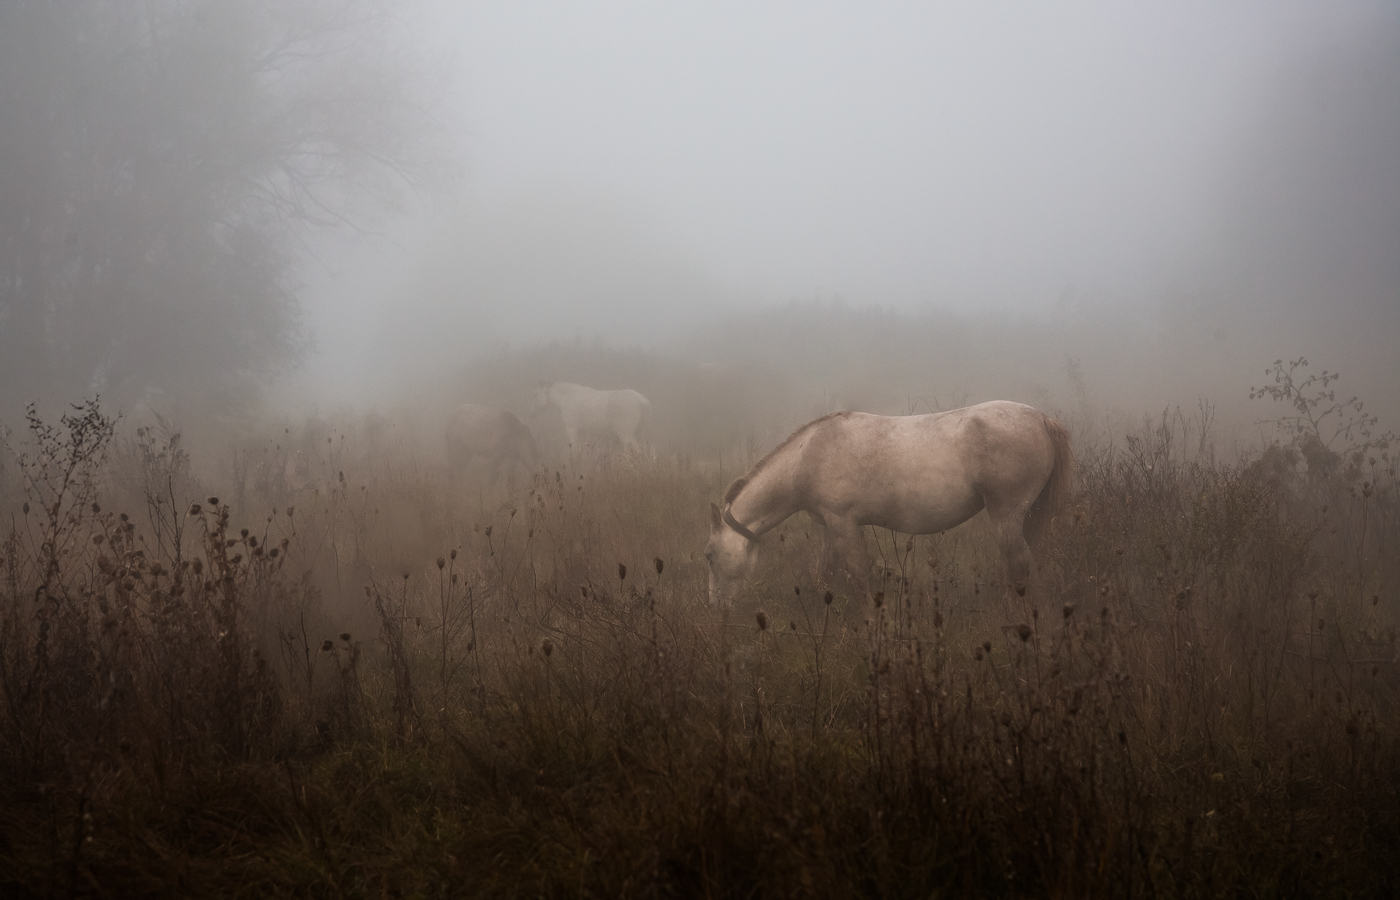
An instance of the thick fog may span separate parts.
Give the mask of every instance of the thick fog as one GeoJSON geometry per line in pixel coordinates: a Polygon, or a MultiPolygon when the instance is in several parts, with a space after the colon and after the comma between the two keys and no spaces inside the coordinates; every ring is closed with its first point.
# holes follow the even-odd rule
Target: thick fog
{"type": "MultiPolygon", "coordinates": [[[[343,115],[368,115],[362,158],[391,161],[390,175],[345,177],[307,203],[295,178],[258,174],[303,200],[294,222],[261,257],[288,302],[265,332],[241,339],[279,352],[226,360],[198,352],[119,382],[113,376],[129,322],[93,317],[92,371],[69,379],[64,393],[104,389],[127,405],[192,409],[184,371],[239,370],[268,408],[385,407],[424,392],[482,400],[481,371],[495,359],[525,377],[616,380],[626,371],[584,366],[587,347],[772,375],[795,392],[880,408],[1006,395],[1031,402],[1138,413],[1208,397],[1244,421],[1273,411],[1247,403],[1248,390],[1276,358],[1308,357],[1314,370],[1333,369],[1395,428],[1400,413],[1400,12],[1390,3],[932,4],[417,4],[397,5],[372,32],[374,78],[335,80],[343,115]],[[408,117],[352,93],[384,91],[388,79],[408,117]],[[882,335],[901,336],[898,359],[880,351],[882,335]],[[818,353],[830,364],[799,376],[800,364],[818,353]],[[522,357],[558,342],[555,356],[522,357]]],[[[185,115],[221,115],[236,99],[216,81],[188,86],[185,115]]],[[[9,366],[8,404],[48,394],[32,366],[9,366]]],[[[19,353],[23,275],[13,271],[0,319],[19,353]]],[[[184,304],[229,302],[180,292],[178,278],[158,307],[178,323],[184,304]]],[[[51,240],[85,241],[81,214],[51,240]]],[[[11,141],[7,177],[28,163],[11,141]]],[[[64,82],[62,57],[37,77],[64,82]]],[[[171,253],[166,237],[136,254],[171,253]]],[[[166,214],[155,195],[143,215],[166,214]]]]}

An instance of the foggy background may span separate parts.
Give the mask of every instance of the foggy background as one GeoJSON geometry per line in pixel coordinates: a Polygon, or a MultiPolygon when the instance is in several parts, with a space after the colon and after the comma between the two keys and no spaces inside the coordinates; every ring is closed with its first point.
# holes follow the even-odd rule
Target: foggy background
{"type": "Polygon", "coordinates": [[[155,30],[137,14],[78,4],[64,16],[24,2],[0,11],[1,117],[0,391],[7,423],[26,400],[69,401],[97,392],[126,411],[145,406],[179,419],[486,400],[523,412],[537,378],[639,388],[691,418],[669,431],[678,441],[701,442],[729,413],[789,426],[834,407],[905,413],[1004,396],[1088,417],[1133,416],[1209,398],[1238,434],[1279,410],[1246,397],[1274,359],[1305,356],[1396,427],[1400,416],[1400,10],[1390,3],[954,4],[587,4],[309,3],[299,14],[248,3],[151,4],[155,30]],[[195,191],[162,169],[173,158],[203,179],[195,191]],[[11,125],[47,121],[43,135],[11,125]]]}

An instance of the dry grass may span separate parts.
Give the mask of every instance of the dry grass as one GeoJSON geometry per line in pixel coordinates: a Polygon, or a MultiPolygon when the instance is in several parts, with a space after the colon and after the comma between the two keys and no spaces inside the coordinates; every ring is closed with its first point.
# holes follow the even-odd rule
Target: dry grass
{"type": "Polygon", "coordinates": [[[448,484],[431,466],[327,443],[302,468],[315,476],[298,490],[284,475],[241,486],[242,504],[178,494],[198,487],[170,436],[117,446],[95,407],[38,438],[9,474],[7,524],[0,570],[0,890],[10,894],[601,896],[1390,896],[1399,888],[1400,807],[1396,627],[1400,615],[1399,528],[1393,469],[1366,469],[1366,489],[1341,477],[1309,480],[1274,466],[1218,463],[1184,443],[1172,419],[1113,444],[1084,446],[1077,508],[1058,523],[1027,599],[1006,595],[994,546],[980,520],[938,538],[871,533],[888,578],[881,600],[832,596],[813,577],[819,534],[800,516],[767,538],[755,585],[729,613],[703,606],[705,506],[737,472],[676,458],[596,458],[543,472],[508,495],[448,484]],[[127,498],[128,516],[106,512],[101,494],[127,498]]]}

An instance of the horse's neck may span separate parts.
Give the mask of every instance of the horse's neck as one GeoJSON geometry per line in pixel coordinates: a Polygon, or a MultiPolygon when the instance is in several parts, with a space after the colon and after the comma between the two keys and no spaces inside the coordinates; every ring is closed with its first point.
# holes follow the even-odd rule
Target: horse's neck
{"type": "Polygon", "coordinates": [[[751,474],[748,481],[731,505],[731,512],[737,520],[756,535],[761,535],[803,508],[802,497],[797,489],[796,467],[800,460],[796,453],[787,453],[768,460],[758,472],[751,474]]]}
{"type": "Polygon", "coordinates": [[[574,402],[581,402],[597,392],[582,385],[570,383],[555,383],[551,392],[551,399],[558,405],[562,406],[574,402]]]}

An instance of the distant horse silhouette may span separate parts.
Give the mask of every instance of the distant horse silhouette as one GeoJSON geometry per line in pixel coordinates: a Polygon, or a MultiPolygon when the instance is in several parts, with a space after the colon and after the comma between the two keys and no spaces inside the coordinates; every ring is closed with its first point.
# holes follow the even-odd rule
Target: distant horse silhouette
{"type": "Polygon", "coordinates": [[[985,507],[994,526],[1011,581],[1023,594],[1030,570],[1030,544],[1036,544],[1051,518],[1065,505],[1072,489],[1074,461],[1067,433],[1059,423],[1032,407],[1008,401],[994,401],[941,413],[891,418],[850,411],[827,415],[800,428],[727,488],[723,509],[711,503],[711,529],[705,553],[710,573],[710,604],[727,606],[756,563],[758,538],[798,511],[805,511],[826,527],[828,569],[841,560],[867,577],[870,568],[860,533],[861,526],[873,525],[911,534],[936,534],[963,523],[985,507]]]}
{"type": "Polygon", "coordinates": [[[580,434],[613,435],[628,449],[638,448],[638,431],[650,413],[651,403],[643,395],[632,389],[600,390],[565,382],[554,382],[540,384],[536,392],[536,410],[552,405],[559,410],[566,432],[568,444],[578,445],[580,434]]]}
{"type": "Polygon", "coordinates": [[[534,438],[529,429],[516,415],[508,411],[475,404],[462,404],[454,413],[446,429],[446,438],[449,467],[460,476],[475,458],[484,461],[492,485],[497,481],[503,468],[507,469],[508,477],[517,465],[532,467],[539,461],[539,453],[534,438]]]}

